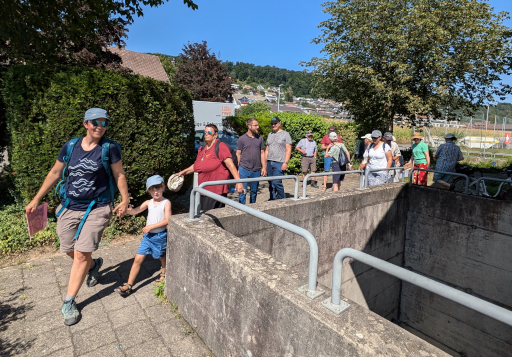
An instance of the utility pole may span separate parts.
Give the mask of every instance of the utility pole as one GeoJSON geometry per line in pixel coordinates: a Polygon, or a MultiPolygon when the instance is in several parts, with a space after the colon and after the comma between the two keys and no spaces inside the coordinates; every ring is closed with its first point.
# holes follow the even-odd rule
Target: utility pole
{"type": "Polygon", "coordinates": [[[278,102],[277,111],[280,112],[279,107],[280,109],[280,93],[282,84],[279,85],[278,96],[278,102]]]}

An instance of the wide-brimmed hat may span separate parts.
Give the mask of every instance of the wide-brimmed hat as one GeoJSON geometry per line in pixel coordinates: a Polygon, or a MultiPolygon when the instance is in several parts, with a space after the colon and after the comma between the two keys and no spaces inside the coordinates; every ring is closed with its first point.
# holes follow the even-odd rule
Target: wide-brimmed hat
{"type": "Polygon", "coordinates": [[[456,139],[456,136],[454,134],[450,133],[446,134],[444,138],[447,139],[456,139]]]}
{"type": "Polygon", "coordinates": [[[184,179],[184,177],[177,174],[172,174],[168,180],[167,187],[168,187],[170,191],[176,192],[180,190],[183,185],[184,179]]]}
{"type": "Polygon", "coordinates": [[[417,132],[415,132],[412,137],[411,139],[423,139],[423,135],[422,137],[421,134],[417,132]]]}

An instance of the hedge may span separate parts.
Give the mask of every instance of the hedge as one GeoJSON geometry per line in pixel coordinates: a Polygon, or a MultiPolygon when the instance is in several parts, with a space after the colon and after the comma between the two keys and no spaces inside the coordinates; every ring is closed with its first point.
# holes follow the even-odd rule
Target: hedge
{"type": "MultiPolygon", "coordinates": [[[[194,126],[191,95],[180,87],[141,76],[89,68],[61,67],[49,72],[30,66],[12,66],[4,75],[2,92],[6,106],[7,123],[10,139],[9,155],[16,189],[25,201],[30,200],[36,193],[56,159],[63,144],[71,138],[85,135],[85,129],[82,124],[84,112],[93,106],[107,109],[112,120],[105,136],[117,141],[121,145],[123,165],[126,172],[129,190],[135,200],[144,194],[146,178],[158,173],[165,178],[193,163],[194,141],[194,126]]],[[[45,200],[54,204],[51,192],[45,200]]]]}
{"type": "Polygon", "coordinates": [[[247,132],[246,122],[249,118],[253,117],[257,119],[260,127],[260,133],[265,139],[272,130],[270,123],[271,117],[278,116],[282,124],[282,129],[288,131],[292,139],[292,156],[289,163],[287,172],[291,174],[301,174],[301,155],[295,148],[299,141],[305,137],[305,132],[309,130],[313,131],[313,138],[317,143],[318,147],[317,166],[318,172],[323,171],[323,155],[320,147],[320,143],[324,135],[328,134],[328,129],[331,125],[336,127],[336,131],[341,137],[344,143],[351,154],[355,152],[357,141],[357,126],[353,123],[349,123],[336,120],[330,120],[318,115],[314,115],[302,113],[293,113],[285,112],[281,113],[264,111],[247,115],[226,117],[223,122],[223,126],[241,135],[247,132]]]}

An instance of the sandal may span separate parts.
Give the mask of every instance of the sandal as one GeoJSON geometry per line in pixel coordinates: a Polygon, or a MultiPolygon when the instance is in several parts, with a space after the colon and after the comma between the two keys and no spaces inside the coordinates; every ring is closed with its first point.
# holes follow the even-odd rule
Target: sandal
{"type": "Polygon", "coordinates": [[[129,296],[132,292],[132,285],[127,283],[125,283],[121,286],[120,286],[114,290],[114,291],[118,293],[122,296],[124,297],[129,296]],[[128,288],[124,289],[125,285],[128,288]]]}
{"type": "Polygon", "coordinates": [[[156,279],[155,283],[158,283],[156,284],[160,283],[165,280],[165,275],[164,273],[160,273],[159,278],[156,279]]]}
{"type": "Polygon", "coordinates": [[[321,192],[325,192],[327,188],[325,185],[322,185],[322,189],[321,192]]]}

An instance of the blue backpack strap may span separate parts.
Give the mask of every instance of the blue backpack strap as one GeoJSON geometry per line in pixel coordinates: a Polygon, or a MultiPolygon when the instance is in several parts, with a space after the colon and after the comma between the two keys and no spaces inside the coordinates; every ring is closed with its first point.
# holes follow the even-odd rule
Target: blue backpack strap
{"type": "MultiPolygon", "coordinates": [[[[67,170],[70,159],[72,155],[72,153],[76,144],[80,138],[74,138],[69,141],[67,145],[66,152],[66,156],[65,154],[64,161],[65,165],[62,172],[62,180],[57,183],[54,195],[57,195],[57,193],[61,184],[65,184],[65,183],[67,179],[67,170]]],[[[58,218],[65,208],[69,205],[70,199],[66,197],[61,209],[56,214],[56,218],[57,216],[58,218]]]]}
{"type": "Polygon", "coordinates": [[[96,203],[96,200],[92,200],[89,205],[81,221],[74,237],[74,239],[77,239],[85,222],[88,215],[91,211],[93,207],[96,203]]]}
{"type": "Polygon", "coordinates": [[[101,159],[103,166],[107,173],[109,178],[109,185],[111,202],[114,208],[115,206],[115,199],[114,195],[115,193],[113,177],[110,165],[110,145],[112,144],[116,145],[121,154],[121,149],[120,145],[116,142],[110,139],[104,138],[104,141],[102,145],[102,150],[101,159]]]}

